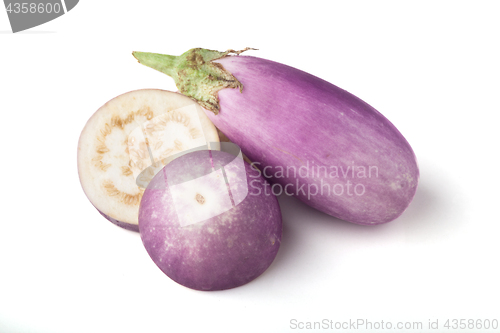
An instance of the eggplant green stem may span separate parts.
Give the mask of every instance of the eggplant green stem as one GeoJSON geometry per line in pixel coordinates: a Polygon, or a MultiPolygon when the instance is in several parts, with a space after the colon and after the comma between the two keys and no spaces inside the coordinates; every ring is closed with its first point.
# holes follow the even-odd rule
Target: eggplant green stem
{"type": "Polygon", "coordinates": [[[238,55],[247,50],[256,50],[251,48],[247,48],[237,51],[231,49],[223,52],[199,48],[195,48],[186,52],[180,56],[174,56],[161,54],[141,52],[133,52],[133,56],[142,64],[157,70],[168,75],[173,78],[179,91],[183,94],[197,101],[201,106],[217,115],[220,110],[218,91],[225,88],[237,88],[242,92],[243,86],[235,77],[220,64],[212,61],[234,54],[238,55]]]}

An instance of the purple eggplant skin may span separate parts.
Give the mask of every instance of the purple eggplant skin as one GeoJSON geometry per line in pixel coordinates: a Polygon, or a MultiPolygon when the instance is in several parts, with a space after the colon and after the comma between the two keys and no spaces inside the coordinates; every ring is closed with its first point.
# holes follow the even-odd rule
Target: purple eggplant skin
{"type": "Polygon", "coordinates": [[[129,223],[122,222],[111,217],[107,215],[98,209],[96,208],[101,215],[109,221],[118,226],[125,229],[130,231],[139,232],[139,228],[138,225],[134,225],[129,223]]]}
{"type": "Polygon", "coordinates": [[[236,89],[223,89],[219,91],[220,113],[206,112],[211,121],[233,142],[240,146],[243,152],[262,170],[267,169],[272,181],[284,187],[290,183],[288,193],[293,193],[303,202],[323,212],[343,220],[360,224],[380,224],[394,220],[406,210],[415,194],[419,177],[419,171],[415,154],[407,141],[391,122],[375,109],[357,97],[324,80],[294,68],[276,62],[248,56],[229,56],[216,61],[237,78],[244,87],[241,93],[236,89]],[[305,166],[308,172],[306,177],[295,176],[292,171],[305,166]],[[279,172],[281,168],[291,171],[283,177],[279,172]],[[320,194],[312,195],[315,191],[315,184],[320,194]],[[357,195],[353,189],[359,183],[358,187],[357,195]],[[348,193],[349,181],[352,195],[348,193]],[[324,190],[321,196],[321,185],[324,190]]]}
{"type": "Polygon", "coordinates": [[[265,174],[273,185],[274,192],[294,195],[303,202],[325,213],[346,221],[364,225],[382,224],[396,219],[407,209],[416,192],[419,176],[419,171],[415,154],[407,141],[391,122],[371,106],[350,93],[320,78],[283,64],[255,57],[238,55],[243,51],[228,50],[224,52],[202,49],[193,49],[178,57],[153,53],[133,52],[140,63],[158,70],[173,77],[180,92],[198,101],[216,127],[241,148],[242,152],[265,174]]]}
{"type": "MultiPolygon", "coordinates": [[[[226,164],[235,157],[223,151],[212,151],[211,156],[207,158],[207,151],[196,151],[182,156],[169,163],[152,180],[145,191],[139,207],[139,227],[141,239],[149,255],[160,269],[174,281],[186,287],[197,290],[208,291],[231,289],[245,284],[260,276],[271,264],[276,256],[281,243],[282,231],[282,220],[280,208],[276,196],[264,194],[264,188],[270,186],[265,179],[245,161],[239,165],[246,175],[241,184],[248,186],[248,194],[240,203],[221,214],[190,225],[182,225],[177,214],[178,206],[175,206],[171,191],[168,185],[171,180],[166,174],[176,173],[181,177],[193,179],[195,173],[200,174],[200,168],[205,170],[201,174],[209,174],[212,163],[226,164]]],[[[205,196],[208,204],[214,198],[205,196]]]]}

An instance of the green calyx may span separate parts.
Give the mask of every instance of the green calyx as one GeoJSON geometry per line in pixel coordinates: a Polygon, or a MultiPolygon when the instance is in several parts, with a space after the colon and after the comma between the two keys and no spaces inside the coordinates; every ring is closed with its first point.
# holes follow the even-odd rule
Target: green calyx
{"type": "Polygon", "coordinates": [[[157,70],[166,74],[173,78],[179,91],[183,94],[197,101],[201,106],[217,115],[220,109],[218,91],[225,88],[237,88],[242,92],[243,86],[229,71],[225,70],[221,64],[212,61],[223,58],[231,54],[239,54],[251,48],[238,51],[230,50],[223,52],[199,48],[195,48],[186,52],[180,56],[175,56],[152,53],[138,52],[133,52],[133,56],[142,64],[157,70]]]}

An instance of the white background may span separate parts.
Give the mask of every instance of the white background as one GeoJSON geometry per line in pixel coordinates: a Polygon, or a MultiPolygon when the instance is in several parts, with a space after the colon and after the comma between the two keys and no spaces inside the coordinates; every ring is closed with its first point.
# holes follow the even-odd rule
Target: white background
{"type": "Polygon", "coordinates": [[[0,133],[2,189],[0,223],[0,333],[35,332],[65,333],[82,332],[296,332],[290,321],[342,321],[365,319],[374,322],[422,321],[425,330],[430,319],[442,325],[446,319],[500,319],[499,255],[500,251],[499,185],[500,43],[500,2],[491,1],[312,1],[298,2],[246,1],[109,1],[82,0],[73,10],[58,19],[22,33],[12,35],[5,10],[0,9],[0,106],[2,126],[0,133]],[[79,135],[88,118],[105,102],[121,93],[142,88],[176,89],[171,78],[138,64],[130,53],[135,50],[179,55],[190,48],[239,49],[248,46],[260,49],[248,54],[292,65],[327,80],[362,98],[389,118],[410,142],[419,160],[421,178],[416,197],[404,215],[390,223],[374,227],[354,225],[320,213],[289,197],[280,198],[284,222],[282,246],[274,263],[262,276],[245,286],[221,292],[197,292],[178,285],[161,272],[149,258],[137,233],[125,231],[103,219],[87,200],[79,184],[75,153],[79,135]]]}

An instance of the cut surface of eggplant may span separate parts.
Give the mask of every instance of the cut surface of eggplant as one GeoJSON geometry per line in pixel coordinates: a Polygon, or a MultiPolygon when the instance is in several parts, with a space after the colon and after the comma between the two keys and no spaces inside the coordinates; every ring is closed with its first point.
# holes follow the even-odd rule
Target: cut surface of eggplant
{"type": "Polygon", "coordinates": [[[217,130],[198,104],[189,98],[177,93],[162,90],[145,89],[128,92],[112,99],[96,111],[88,121],[81,134],[78,145],[78,170],[81,184],[87,197],[99,212],[110,221],[124,228],[138,231],[138,209],[143,193],[149,182],[160,169],[176,157],[188,152],[201,149],[210,149],[210,142],[219,142],[217,130]]]}

